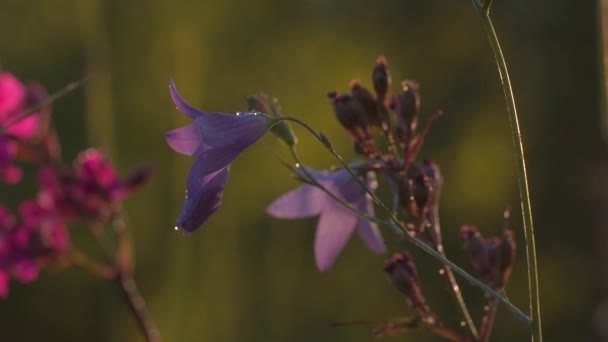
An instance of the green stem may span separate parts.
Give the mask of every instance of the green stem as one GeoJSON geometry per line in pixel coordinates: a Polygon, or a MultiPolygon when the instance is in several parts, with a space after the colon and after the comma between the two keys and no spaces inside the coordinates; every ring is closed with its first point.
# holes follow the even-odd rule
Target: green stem
{"type": "Polygon", "coordinates": [[[306,177],[305,181],[309,184],[318,188],[324,192],[337,202],[358,216],[369,221],[379,224],[386,224],[386,222],[370,216],[360,211],[330,191],[317,181],[303,165],[295,149],[295,145],[290,148],[293,157],[296,162],[299,166],[297,168],[302,170],[302,171],[306,177]]]}
{"type": "Polygon", "coordinates": [[[519,319],[529,324],[532,320],[505,297],[500,294],[477,279],[461,268],[423,241],[409,234],[406,229],[398,219],[391,211],[358,176],[354,172],[343,160],[341,156],[334,150],[329,141],[325,136],[317,132],[301,120],[290,117],[282,117],[277,119],[277,122],[281,120],[286,120],[294,122],[307,129],[320,142],[325,146],[328,150],[359,183],[363,188],[372,198],[388,215],[390,222],[384,222],[373,219],[372,221],[377,222],[392,230],[399,236],[408,240],[416,246],[429,254],[437,260],[443,263],[471,283],[484,291],[502,303],[519,319]]]}
{"type": "Polygon", "coordinates": [[[505,99],[509,117],[517,170],[525,240],[528,276],[531,325],[530,325],[532,341],[537,342],[542,342],[540,300],[540,296],[537,261],[532,214],[526,168],[523,146],[515,100],[507,67],[494,26],[489,14],[491,0],[487,0],[482,4],[477,0],[473,0],[474,6],[479,13],[487,35],[491,44],[496,64],[497,65],[505,99]]]}

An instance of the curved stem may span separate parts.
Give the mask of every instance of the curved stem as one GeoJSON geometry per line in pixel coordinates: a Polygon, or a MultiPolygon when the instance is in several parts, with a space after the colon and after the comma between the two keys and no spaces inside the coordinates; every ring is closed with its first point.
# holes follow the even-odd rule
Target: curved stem
{"type": "Polygon", "coordinates": [[[305,123],[298,119],[290,117],[277,118],[277,122],[281,120],[286,120],[295,122],[305,128],[323,144],[328,150],[359,183],[363,188],[382,209],[388,214],[390,222],[377,222],[392,230],[399,236],[408,240],[416,246],[447,266],[471,283],[484,291],[502,303],[519,319],[529,324],[532,320],[505,297],[483,283],[447,258],[423,241],[409,234],[407,230],[392,212],[374,193],[364,182],[360,180],[347,164],[343,160],[339,154],[334,150],[329,141],[325,136],[317,132],[305,123]]]}
{"type": "Polygon", "coordinates": [[[491,19],[489,15],[491,0],[487,0],[482,4],[477,0],[473,0],[474,6],[478,11],[490,42],[500,77],[509,117],[518,176],[518,182],[520,195],[526,251],[529,291],[531,327],[532,340],[536,342],[542,341],[540,298],[537,259],[531,206],[525,159],[519,122],[515,100],[505,58],[502,52],[498,38],[491,19]]]}

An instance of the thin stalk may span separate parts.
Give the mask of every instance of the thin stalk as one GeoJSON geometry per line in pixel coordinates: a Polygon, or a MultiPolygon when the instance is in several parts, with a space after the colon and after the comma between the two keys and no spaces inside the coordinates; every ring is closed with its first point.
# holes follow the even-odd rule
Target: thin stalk
{"type": "Polygon", "coordinates": [[[90,229],[108,259],[112,261],[115,275],[112,279],[118,284],[131,312],[135,318],[140,329],[145,337],[147,342],[161,342],[160,334],[154,323],[153,319],[147,310],[145,300],[139,291],[133,275],[131,243],[124,220],[122,219],[121,210],[116,210],[112,223],[114,243],[111,244],[103,238],[101,226],[95,226],[90,229]]]}
{"type": "Polygon", "coordinates": [[[423,241],[409,234],[406,229],[398,219],[391,211],[358,176],[354,172],[344,161],[340,155],[335,151],[326,137],[318,133],[305,123],[298,119],[290,117],[281,117],[276,121],[285,120],[292,121],[307,129],[317,140],[323,144],[326,148],[359,183],[363,188],[372,198],[388,215],[390,222],[378,222],[376,219],[372,220],[392,230],[399,236],[408,240],[416,246],[447,266],[471,283],[484,291],[505,305],[513,313],[515,317],[529,324],[532,320],[505,297],[483,283],[447,258],[423,241]]]}
{"type": "MultiPolygon", "coordinates": [[[[479,334],[463,296],[458,283],[454,274],[450,268],[443,264],[443,268],[446,275],[451,290],[460,308],[466,323],[474,339],[479,340],[479,334]]],[[[432,212],[432,224],[435,237],[434,239],[436,250],[442,255],[447,258],[443,245],[439,212],[439,204],[438,206],[440,189],[441,185],[437,185],[435,190],[437,194],[432,212]]]]}
{"type": "Polygon", "coordinates": [[[477,9],[490,42],[500,78],[506,103],[510,124],[517,170],[525,241],[529,289],[530,310],[532,342],[542,342],[540,299],[540,290],[538,276],[537,256],[535,243],[531,204],[523,146],[516,105],[513,91],[505,59],[491,18],[489,14],[491,0],[486,0],[483,4],[477,0],[473,0],[474,7],[477,9]]]}
{"type": "Polygon", "coordinates": [[[489,299],[487,306],[487,311],[483,318],[482,323],[480,329],[481,333],[480,340],[482,342],[489,342],[498,307],[498,302],[494,299],[489,299]]]}
{"type": "Polygon", "coordinates": [[[129,305],[129,306],[148,342],[160,342],[161,340],[159,332],[155,326],[146,308],[145,302],[138,289],[136,283],[131,275],[127,272],[123,272],[121,271],[118,278],[122,292],[129,305]]]}
{"type": "Polygon", "coordinates": [[[69,251],[68,256],[69,259],[72,264],[81,268],[85,270],[94,276],[102,279],[111,280],[116,278],[117,274],[117,270],[113,267],[102,264],[91,258],[85,254],[77,250],[73,249],[69,251]]]}
{"type": "Polygon", "coordinates": [[[15,124],[31,115],[35,114],[39,110],[45,106],[50,104],[59,98],[64,96],[84,85],[89,79],[89,77],[82,78],[83,79],[69,83],[65,86],[53,94],[48,96],[39,102],[28,108],[23,111],[10,120],[7,120],[0,128],[0,134],[6,132],[9,128],[15,124]]]}

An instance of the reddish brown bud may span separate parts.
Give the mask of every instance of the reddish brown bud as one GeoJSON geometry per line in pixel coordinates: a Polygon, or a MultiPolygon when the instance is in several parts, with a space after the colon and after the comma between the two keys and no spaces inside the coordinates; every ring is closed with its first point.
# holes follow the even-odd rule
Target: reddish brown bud
{"type": "Polygon", "coordinates": [[[417,128],[418,122],[418,116],[420,105],[420,97],[418,91],[419,87],[417,82],[407,80],[402,82],[402,90],[399,95],[395,96],[391,105],[395,109],[397,120],[397,135],[404,146],[408,146],[417,128]]]}
{"type": "Polygon", "coordinates": [[[509,278],[514,260],[516,247],[512,231],[506,229],[501,237],[492,237],[484,240],[475,227],[469,226],[463,226],[460,233],[460,237],[464,242],[464,247],[469,257],[474,268],[480,273],[482,281],[487,285],[496,289],[504,287],[509,278]]]}
{"type": "Polygon", "coordinates": [[[489,272],[489,262],[485,242],[475,226],[464,225],[460,231],[460,237],[464,243],[464,248],[470,259],[472,265],[479,273],[483,274],[489,272]]]}
{"type": "Polygon", "coordinates": [[[418,312],[421,316],[425,316],[430,310],[422,293],[418,278],[417,271],[412,256],[407,252],[403,252],[394,255],[392,258],[386,261],[384,269],[394,287],[402,293],[406,298],[407,303],[418,312]]]}
{"type": "Polygon", "coordinates": [[[361,103],[352,96],[348,94],[343,94],[339,95],[335,92],[330,92],[328,95],[332,103],[334,111],[338,120],[354,142],[359,144],[364,152],[364,154],[372,158],[374,158],[377,152],[373,138],[373,131],[365,119],[365,110],[361,103]]]}
{"type": "Polygon", "coordinates": [[[378,103],[382,105],[386,105],[385,104],[391,83],[391,79],[389,71],[387,62],[384,56],[379,56],[376,61],[376,64],[373,70],[372,77],[374,88],[377,95],[378,103]]]}

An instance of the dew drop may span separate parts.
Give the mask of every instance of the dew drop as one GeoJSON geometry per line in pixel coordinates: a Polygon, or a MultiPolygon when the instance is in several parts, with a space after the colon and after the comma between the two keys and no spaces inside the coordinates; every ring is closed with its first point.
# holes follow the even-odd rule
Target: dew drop
{"type": "Polygon", "coordinates": [[[180,229],[178,228],[180,227],[176,226],[175,225],[174,230],[178,231],[180,229]]]}
{"type": "Polygon", "coordinates": [[[296,168],[299,168],[300,166],[299,162],[298,164],[297,162],[295,165],[296,168]]]}
{"type": "Polygon", "coordinates": [[[440,275],[442,275],[446,272],[445,271],[444,269],[440,269],[439,272],[440,275]]]}
{"type": "Polygon", "coordinates": [[[465,321],[461,321],[460,324],[461,327],[464,327],[466,325],[465,321]]]}

